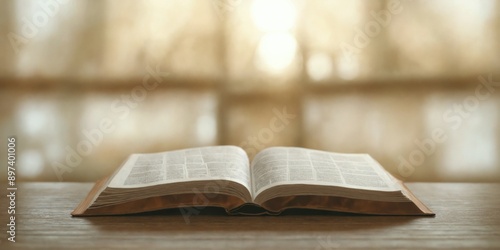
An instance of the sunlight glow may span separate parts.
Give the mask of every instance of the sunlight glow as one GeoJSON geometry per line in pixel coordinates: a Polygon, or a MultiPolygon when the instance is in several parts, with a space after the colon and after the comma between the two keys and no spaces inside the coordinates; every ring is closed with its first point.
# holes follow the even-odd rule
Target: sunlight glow
{"type": "Polygon", "coordinates": [[[294,25],[296,17],[296,10],[293,4],[288,0],[254,0],[251,11],[252,18],[255,24],[259,30],[267,32],[272,31],[283,31],[290,30],[294,25]]]}
{"type": "Polygon", "coordinates": [[[271,73],[278,73],[284,70],[288,66],[292,63],[295,57],[297,48],[297,42],[295,38],[290,34],[286,33],[271,33],[262,37],[260,41],[257,53],[258,57],[257,65],[262,69],[271,73]]]}

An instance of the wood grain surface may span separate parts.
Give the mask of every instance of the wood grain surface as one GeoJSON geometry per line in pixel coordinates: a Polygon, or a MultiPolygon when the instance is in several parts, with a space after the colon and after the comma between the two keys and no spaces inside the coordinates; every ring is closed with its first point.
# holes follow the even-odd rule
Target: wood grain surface
{"type": "Polygon", "coordinates": [[[92,187],[93,183],[20,183],[16,196],[16,243],[7,242],[7,201],[5,184],[1,194],[1,203],[0,220],[2,232],[0,249],[167,249],[235,249],[240,248],[251,249],[430,249],[466,248],[473,249],[500,249],[500,183],[481,184],[465,183],[409,183],[408,187],[432,210],[436,213],[436,217],[396,216],[372,216],[306,211],[290,211],[280,216],[228,216],[221,210],[210,208],[191,210],[198,215],[187,216],[176,210],[170,210],[131,216],[113,216],[82,218],[73,218],[69,214],[83,198],[92,187]]]}

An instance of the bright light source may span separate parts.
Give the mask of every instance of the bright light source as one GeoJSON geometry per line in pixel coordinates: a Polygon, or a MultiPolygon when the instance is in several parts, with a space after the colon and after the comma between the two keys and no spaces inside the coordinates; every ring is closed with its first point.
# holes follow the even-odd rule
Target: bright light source
{"type": "Polygon", "coordinates": [[[318,81],[326,79],[332,75],[332,62],[330,56],[324,53],[314,53],[308,58],[307,63],[307,72],[310,78],[315,81],[318,81]]]}
{"type": "Polygon", "coordinates": [[[285,31],[290,30],[293,26],[295,22],[296,15],[296,11],[294,5],[288,0],[254,0],[251,11],[252,19],[259,30],[268,32],[271,31],[285,31]]]}
{"type": "Polygon", "coordinates": [[[292,63],[295,57],[296,52],[297,48],[297,43],[295,39],[291,34],[285,33],[272,33],[266,35],[261,38],[258,49],[257,53],[258,57],[257,66],[266,71],[273,73],[279,73],[292,63]]]}

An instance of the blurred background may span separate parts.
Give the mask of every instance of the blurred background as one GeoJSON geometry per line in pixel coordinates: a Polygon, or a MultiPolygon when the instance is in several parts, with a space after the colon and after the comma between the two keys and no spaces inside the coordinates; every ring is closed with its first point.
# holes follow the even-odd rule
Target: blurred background
{"type": "MultiPolygon", "coordinates": [[[[0,152],[5,162],[8,136],[17,138],[17,180],[34,181],[94,181],[111,173],[131,153],[165,151],[190,147],[231,144],[243,147],[252,156],[261,149],[275,145],[304,147],[337,152],[369,153],[396,177],[409,181],[500,181],[500,2],[492,0],[472,1],[418,1],[238,0],[106,1],[8,0],[0,2],[0,152]]],[[[0,171],[1,179],[6,180],[6,171],[0,171]]]]}

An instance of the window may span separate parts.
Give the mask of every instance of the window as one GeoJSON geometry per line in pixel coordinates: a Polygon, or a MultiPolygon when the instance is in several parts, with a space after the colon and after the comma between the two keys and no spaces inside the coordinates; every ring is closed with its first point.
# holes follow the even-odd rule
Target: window
{"type": "Polygon", "coordinates": [[[277,145],[310,147],[328,151],[369,153],[397,177],[419,181],[500,181],[499,154],[499,120],[500,94],[495,83],[500,81],[500,4],[495,1],[399,1],[253,0],[93,1],[21,0],[0,2],[1,57],[0,62],[0,135],[4,138],[15,135],[18,141],[20,179],[29,180],[93,181],[113,171],[130,153],[163,151],[188,147],[222,144],[240,145],[251,155],[266,147],[277,145]]]}

